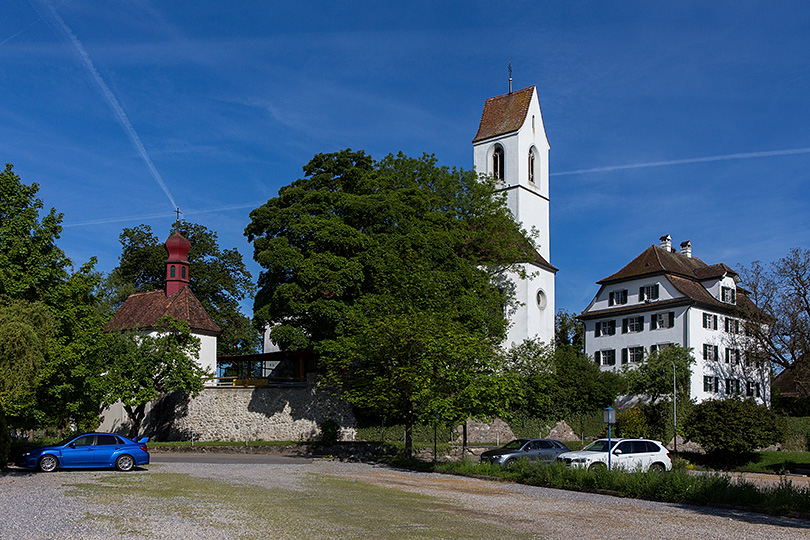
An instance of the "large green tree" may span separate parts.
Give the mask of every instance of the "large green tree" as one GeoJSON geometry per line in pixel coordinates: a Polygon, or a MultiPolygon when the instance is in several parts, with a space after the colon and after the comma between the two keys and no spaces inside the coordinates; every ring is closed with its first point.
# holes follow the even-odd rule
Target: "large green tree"
{"type": "Polygon", "coordinates": [[[61,223],[63,215],[52,208],[40,219],[40,211],[44,208],[43,201],[36,196],[39,190],[38,184],[25,185],[14,172],[11,164],[6,164],[5,170],[0,173],[0,265],[0,296],[30,301],[46,300],[53,289],[68,276],[71,262],[56,245],[62,229],[61,223]]]}
{"type": "Polygon", "coordinates": [[[43,201],[36,196],[39,189],[38,184],[25,185],[14,172],[11,165],[7,165],[0,178],[0,296],[11,316],[5,319],[3,347],[8,351],[18,350],[6,358],[6,385],[23,385],[31,390],[28,399],[6,409],[12,427],[36,427],[46,425],[66,425],[68,417],[76,420],[91,419],[98,415],[99,397],[88,390],[88,381],[100,373],[96,345],[104,320],[104,314],[99,312],[95,289],[98,282],[94,258],[75,272],[70,261],[56,244],[62,229],[62,215],[53,209],[40,218],[43,201]],[[29,353],[24,355],[19,348],[25,348],[29,353]],[[23,376],[23,381],[11,380],[23,376]]]}
{"type": "MultiPolygon", "coordinates": [[[[237,249],[220,249],[216,233],[201,225],[179,220],[172,227],[168,235],[178,232],[190,241],[191,247],[189,254],[189,280],[191,289],[222,332],[218,339],[218,355],[249,354],[257,352],[260,346],[260,338],[250,319],[241,312],[239,303],[252,295],[255,289],[251,277],[237,249]]],[[[132,293],[159,289],[164,286],[166,257],[165,239],[159,239],[146,224],[131,228],[125,228],[120,236],[122,251],[118,265],[107,279],[105,284],[112,307],[119,305],[132,293]]]]}
{"type": "Polygon", "coordinates": [[[99,382],[104,405],[110,405],[120,400],[129,419],[130,427],[129,437],[138,436],[148,403],[154,402],[162,393],[181,392],[193,397],[203,390],[203,379],[209,375],[194,360],[199,354],[200,340],[191,334],[187,323],[163,316],[158,322],[157,333],[131,332],[112,332],[104,335],[107,363],[107,370],[99,382]]]}
{"type": "Polygon", "coordinates": [[[350,402],[403,419],[406,425],[406,454],[411,450],[411,427],[415,421],[454,420],[469,414],[496,412],[501,400],[488,398],[498,350],[507,326],[503,310],[510,302],[509,287],[501,286],[508,270],[518,270],[518,262],[528,260],[533,246],[514,221],[494,183],[473,173],[439,166],[431,155],[415,158],[392,154],[378,162],[364,153],[347,150],[331,154],[318,154],[304,167],[305,177],[281,189],[278,196],[252,212],[246,235],[254,243],[255,259],[263,267],[254,312],[259,323],[270,325],[272,339],[284,349],[313,348],[318,351],[323,383],[342,391],[350,402]]]}

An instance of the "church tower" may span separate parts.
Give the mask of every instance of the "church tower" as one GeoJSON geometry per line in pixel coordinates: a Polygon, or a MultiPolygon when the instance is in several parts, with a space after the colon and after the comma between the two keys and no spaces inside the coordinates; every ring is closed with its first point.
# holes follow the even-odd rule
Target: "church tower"
{"type": "Polygon", "coordinates": [[[474,165],[477,172],[493,176],[498,180],[501,190],[506,193],[508,206],[517,222],[528,232],[533,233],[537,249],[534,260],[526,263],[527,279],[521,279],[517,276],[511,276],[515,286],[515,295],[520,305],[509,312],[511,325],[505,345],[518,344],[527,339],[536,338],[548,344],[554,340],[555,298],[554,280],[557,269],[550,264],[549,227],[549,173],[548,162],[549,148],[535,86],[512,92],[510,78],[510,93],[486,99],[478,131],[473,141],[474,165]]]}

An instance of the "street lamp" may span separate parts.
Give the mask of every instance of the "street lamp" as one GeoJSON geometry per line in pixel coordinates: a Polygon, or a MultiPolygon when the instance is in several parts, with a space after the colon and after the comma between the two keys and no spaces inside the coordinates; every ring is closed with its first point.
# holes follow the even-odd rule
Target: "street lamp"
{"type": "Polygon", "coordinates": [[[608,469],[611,470],[611,445],[611,429],[612,425],[616,423],[616,411],[611,407],[606,407],[603,412],[603,422],[608,424],[608,469]]]}

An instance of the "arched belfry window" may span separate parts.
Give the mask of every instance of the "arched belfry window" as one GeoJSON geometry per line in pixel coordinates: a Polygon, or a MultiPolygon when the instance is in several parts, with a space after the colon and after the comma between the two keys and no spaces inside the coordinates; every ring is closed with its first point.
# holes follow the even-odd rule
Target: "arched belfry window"
{"type": "Polygon", "coordinates": [[[533,146],[532,148],[529,149],[528,156],[528,179],[531,184],[535,183],[536,158],[533,146]]]}
{"type": "Polygon", "coordinates": [[[186,267],[184,266],[182,267],[181,268],[181,277],[182,279],[186,279],[186,267]]]}
{"type": "Polygon", "coordinates": [[[496,145],[493,153],[492,160],[492,174],[497,180],[504,181],[505,177],[504,170],[504,151],[502,146],[496,145]]]}
{"type": "Polygon", "coordinates": [[[170,270],[170,277],[173,278],[175,277],[175,271],[176,273],[175,266],[176,265],[171,265],[170,270]]]}

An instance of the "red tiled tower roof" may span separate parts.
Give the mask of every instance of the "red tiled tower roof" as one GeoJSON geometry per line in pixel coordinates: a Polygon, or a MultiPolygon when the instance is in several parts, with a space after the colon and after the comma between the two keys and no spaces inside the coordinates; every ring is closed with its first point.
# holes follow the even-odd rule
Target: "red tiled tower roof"
{"type": "Polygon", "coordinates": [[[472,142],[476,142],[519,130],[526,119],[533,94],[536,86],[531,86],[524,89],[499,96],[493,97],[486,100],[478,131],[472,142]]]}

